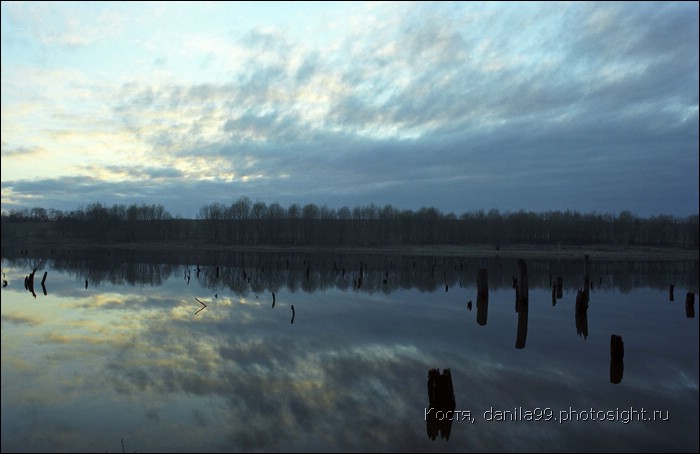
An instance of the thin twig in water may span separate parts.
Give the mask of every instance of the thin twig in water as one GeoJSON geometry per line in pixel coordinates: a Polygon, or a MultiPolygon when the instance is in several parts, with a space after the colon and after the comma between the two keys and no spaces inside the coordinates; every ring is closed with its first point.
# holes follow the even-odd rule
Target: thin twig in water
{"type": "Polygon", "coordinates": [[[195,297],[195,300],[200,303],[203,307],[196,311],[194,315],[196,315],[207,307],[206,304],[202,302],[202,301],[195,297]]]}

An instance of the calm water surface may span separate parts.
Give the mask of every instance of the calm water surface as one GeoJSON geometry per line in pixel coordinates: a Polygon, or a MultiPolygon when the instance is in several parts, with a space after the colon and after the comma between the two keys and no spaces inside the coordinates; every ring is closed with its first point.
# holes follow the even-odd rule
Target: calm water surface
{"type": "Polygon", "coordinates": [[[516,261],[344,256],[297,256],[234,256],[211,260],[120,256],[57,258],[3,257],[2,265],[8,285],[2,292],[2,451],[98,452],[367,451],[698,451],[698,332],[698,317],[687,317],[685,292],[698,292],[698,263],[592,263],[590,306],[585,316],[575,317],[576,289],[583,286],[582,261],[529,262],[529,308],[516,312],[512,276],[517,275],[516,261]],[[428,372],[450,368],[457,413],[453,421],[429,422],[428,372]],[[613,334],[623,337],[624,361],[613,365],[620,382],[611,384],[610,339],[613,334]],[[489,269],[489,303],[476,304],[476,275],[480,266],[489,269]],[[562,299],[553,299],[549,281],[563,274],[562,299]],[[35,268],[35,297],[23,287],[24,277],[35,268]],[[669,301],[669,283],[675,283],[675,301],[669,301]],[[40,283],[46,270],[46,296],[40,283]]]}

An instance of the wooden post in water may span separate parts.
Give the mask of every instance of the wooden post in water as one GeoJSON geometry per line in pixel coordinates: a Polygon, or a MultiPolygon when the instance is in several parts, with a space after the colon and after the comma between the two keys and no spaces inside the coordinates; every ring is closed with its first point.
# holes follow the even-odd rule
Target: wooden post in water
{"type": "Polygon", "coordinates": [[[579,289],[577,292],[576,300],[575,305],[575,312],[578,313],[586,313],[588,308],[588,301],[585,296],[585,292],[584,291],[579,289]]]}
{"type": "Polygon", "coordinates": [[[528,328],[528,318],[529,306],[526,304],[519,306],[518,314],[518,318],[517,327],[515,349],[521,349],[525,348],[528,328]]]}
{"type": "Polygon", "coordinates": [[[47,294],[47,290],[45,286],[45,282],[47,277],[47,271],[45,271],[41,283],[42,290],[44,295],[46,296],[47,294]]]}
{"type": "Polygon", "coordinates": [[[583,295],[585,300],[587,304],[589,300],[589,294],[591,285],[590,280],[590,258],[588,254],[584,254],[584,284],[583,295]]]}
{"type": "Polygon", "coordinates": [[[477,279],[477,296],[483,296],[488,297],[488,272],[486,268],[480,268],[478,272],[477,279]]]}
{"type": "Polygon", "coordinates": [[[686,308],[686,316],[689,318],[694,318],[695,316],[695,311],[694,307],[695,299],[695,293],[693,292],[688,292],[686,296],[686,300],[685,304],[686,308]]]}
{"type": "Polygon", "coordinates": [[[28,283],[28,289],[32,294],[36,299],[36,295],[34,289],[34,277],[36,270],[35,268],[30,275],[29,275],[27,283],[28,283]]]}
{"type": "Polygon", "coordinates": [[[610,372],[610,382],[614,384],[618,384],[622,381],[624,366],[623,360],[624,358],[624,344],[621,336],[613,334],[611,337],[611,349],[610,372]]]}
{"type": "Polygon", "coordinates": [[[563,277],[558,275],[557,279],[556,290],[556,298],[558,299],[562,299],[563,297],[563,277]]]}
{"type": "Polygon", "coordinates": [[[575,322],[578,336],[583,336],[584,340],[587,339],[588,333],[588,326],[587,311],[578,312],[578,309],[575,313],[575,322]]]}
{"type": "Polygon", "coordinates": [[[556,304],[556,288],[554,285],[552,288],[552,306],[555,306],[556,304]]]}
{"type": "Polygon", "coordinates": [[[427,386],[429,401],[428,409],[426,409],[426,428],[428,437],[432,440],[436,440],[438,434],[442,439],[449,440],[452,426],[453,417],[445,417],[445,415],[451,415],[456,407],[454,392],[450,369],[444,369],[441,375],[439,369],[429,369],[427,386]]]}
{"type": "Polygon", "coordinates": [[[670,284],[669,289],[669,301],[674,301],[674,285],[672,284],[670,284]]]}
{"type": "Polygon", "coordinates": [[[518,259],[518,305],[522,307],[524,305],[528,305],[529,301],[528,288],[528,276],[526,262],[524,259],[518,259]]]}
{"type": "MultiPolygon", "coordinates": [[[[484,295],[477,295],[477,314],[476,318],[477,320],[477,324],[484,327],[487,323],[488,313],[488,294],[484,295]]],[[[471,301],[468,303],[471,304],[471,301]]]]}

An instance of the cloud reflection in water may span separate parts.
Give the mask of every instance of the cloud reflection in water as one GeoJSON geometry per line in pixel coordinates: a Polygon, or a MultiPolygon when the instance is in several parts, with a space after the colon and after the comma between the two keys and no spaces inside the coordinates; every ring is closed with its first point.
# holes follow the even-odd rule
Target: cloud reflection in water
{"type": "Polygon", "coordinates": [[[477,324],[477,313],[466,310],[466,300],[476,298],[474,285],[438,293],[405,289],[377,293],[325,288],[312,293],[276,287],[276,305],[272,309],[270,292],[239,294],[219,287],[217,299],[207,285],[186,285],[178,271],[157,287],[102,283],[91,286],[88,294],[68,274],[53,272],[50,296],[36,298],[11,287],[4,290],[2,307],[3,451],[118,450],[121,437],[129,450],[150,451],[465,451],[697,449],[698,380],[697,323],[691,326],[680,308],[660,306],[664,292],[643,288],[622,293],[613,290],[593,291],[588,315],[589,335],[585,340],[577,335],[572,291],[553,308],[548,289],[531,288],[526,346],[514,349],[519,324],[510,289],[494,289],[489,295],[488,324],[477,324]],[[577,423],[484,421],[484,411],[491,409],[551,408],[557,417],[560,410],[607,410],[632,407],[670,411],[671,422],[581,422],[577,423]],[[454,421],[449,441],[428,439],[425,418],[427,373],[431,368],[451,369],[457,410],[469,410],[477,422],[454,421]],[[625,339],[625,373],[621,385],[609,384],[609,333],[619,330],[625,339]],[[208,304],[195,318],[196,297],[208,304]],[[295,324],[288,323],[291,304],[296,308],[295,324]],[[651,336],[667,326],[669,333],[651,336]],[[681,337],[687,350],[676,348],[681,337]]]}

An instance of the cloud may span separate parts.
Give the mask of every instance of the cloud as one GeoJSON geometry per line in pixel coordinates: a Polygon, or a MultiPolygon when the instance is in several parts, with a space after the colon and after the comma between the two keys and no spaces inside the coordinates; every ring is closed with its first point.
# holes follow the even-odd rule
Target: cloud
{"type": "Polygon", "coordinates": [[[2,322],[17,325],[35,326],[40,324],[42,322],[33,318],[19,315],[3,314],[2,317],[2,322]]]}
{"type": "MultiPolygon", "coordinates": [[[[47,186],[15,161],[16,150],[46,150],[66,158],[56,166],[70,183],[83,178],[79,193],[91,187],[101,196],[100,182],[125,194],[177,204],[168,209],[192,217],[198,204],[169,196],[176,185],[214,197],[199,204],[223,200],[228,193],[246,194],[257,200],[350,205],[369,202],[415,208],[432,204],[445,211],[463,212],[475,208],[632,210],[642,215],[697,212],[698,159],[698,10],[695,4],[567,4],[555,3],[503,8],[503,4],[384,4],[359,6],[353,13],[322,24],[311,38],[289,25],[256,24],[236,31],[188,29],[179,35],[150,34],[139,28],[139,39],[148,43],[148,57],[140,57],[154,72],[135,70],[127,64],[103,83],[95,83],[95,71],[69,70],[30,71],[27,88],[14,70],[3,81],[3,169],[3,196],[11,187],[13,199],[3,198],[3,207],[21,203],[20,188],[47,186]],[[15,115],[4,93],[19,88],[25,113],[15,115]],[[43,104],[51,113],[33,135],[32,117],[43,104]],[[176,49],[156,47],[168,37],[183,44],[176,49]],[[61,83],[51,96],[41,94],[58,79],[61,83]],[[669,186],[653,174],[673,176],[669,186]],[[74,107],[71,98],[84,100],[82,107],[74,107]]],[[[74,203],[57,178],[51,206],[74,203]]],[[[74,29],[80,29],[87,19],[80,15],[74,29]]],[[[105,11],[104,20],[120,21],[105,11]]],[[[112,31],[121,37],[119,24],[112,31]]]]}
{"type": "Polygon", "coordinates": [[[12,158],[21,158],[30,159],[35,158],[46,151],[40,148],[18,147],[10,147],[7,143],[3,142],[2,145],[2,153],[3,157],[12,158]]]}

